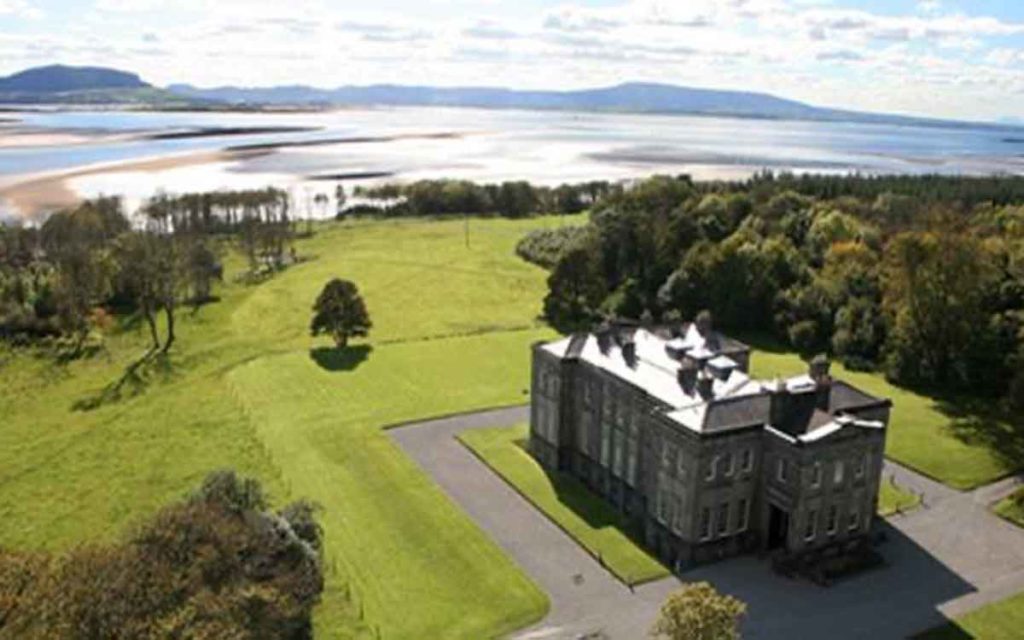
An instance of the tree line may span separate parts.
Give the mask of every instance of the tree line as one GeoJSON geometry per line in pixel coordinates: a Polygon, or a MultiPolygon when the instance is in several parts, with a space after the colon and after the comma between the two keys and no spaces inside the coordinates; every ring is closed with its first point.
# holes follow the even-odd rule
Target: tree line
{"type": "Polygon", "coordinates": [[[520,242],[519,252],[540,264],[552,264],[544,315],[556,326],[568,332],[611,316],[646,321],[678,321],[710,308],[722,327],[745,334],[772,334],[804,354],[829,352],[852,368],[882,370],[893,381],[922,388],[1005,399],[1012,407],[1024,407],[1024,193],[1017,178],[859,177],[803,177],[761,175],[743,183],[695,183],[686,177],[654,177],[600,199],[583,228],[534,233],[520,242]]]}
{"type": "Polygon", "coordinates": [[[576,184],[565,184],[555,187],[538,186],[525,181],[509,181],[498,184],[480,184],[463,180],[442,179],[438,180],[423,180],[407,184],[391,183],[373,187],[357,187],[352,194],[375,203],[352,206],[340,215],[376,215],[392,217],[405,216],[486,215],[510,218],[521,218],[545,213],[558,214],[572,214],[582,212],[610,193],[621,189],[621,185],[607,181],[593,181],[576,184]]]}
{"type": "Polygon", "coordinates": [[[249,266],[247,277],[258,279],[296,260],[292,244],[295,233],[288,197],[284,190],[270,189],[178,195],[158,194],[144,203],[134,221],[127,216],[119,198],[106,197],[89,200],[72,209],[52,214],[40,227],[0,227],[0,337],[23,342],[48,337],[58,338],[74,354],[80,353],[94,327],[110,321],[106,309],[138,313],[149,328],[153,352],[169,350],[175,341],[175,314],[180,304],[198,306],[212,300],[212,284],[223,277],[222,256],[232,246],[245,255],[249,266]],[[164,315],[165,336],[160,337],[157,319],[164,315]]]}

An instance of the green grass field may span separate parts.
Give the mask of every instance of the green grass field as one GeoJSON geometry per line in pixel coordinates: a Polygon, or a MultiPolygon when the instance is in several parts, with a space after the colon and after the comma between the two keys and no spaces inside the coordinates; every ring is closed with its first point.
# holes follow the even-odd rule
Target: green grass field
{"type": "Polygon", "coordinates": [[[1020,488],[1015,493],[1001,501],[993,509],[998,515],[1019,526],[1024,527],[1024,488],[1020,488]]]}
{"type": "MultiPolygon", "coordinates": [[[[209,469],[228,466],[260,478],[277,502],[304,496],[323,505],[329,585],[316,619],[318,637],[343,638],[380,631],[384,638],[478,638],[499,635],[540,618],[548,608],[546,596],[380,431],[384,425],[451,412],[525,402],[530,342],[553,335],[536,321],[547,274],[515,257],[512,247],[528,229],[561,223],[550,218],[525,221],[473,220],[469,248],[465,246],[462,221],[402,221],[324,225],[317,237],[298,243],[299,253],[316,257],[252,288],[228,282],[217,292],[223,300],[179,317],[179,341],[168,366],[150,371],[121,398],[85,412],[74,404],[94,400],[145,348],[145,337],[136,327],[107,337],[105,354],[63,366],[23,353],[0,354],[0,415],[0,545],[60,549],[89,540],[111,539],[198,483],[209,469]],[[370,337],[339,357],[326,342],[307,337],[311,304],[323,283],[334,275],[353,279],[363,291],[375,326],[370,337]]],[[[242,265],[233,257],[228,262],[229,279],[242,265]]]]}
{"type": "Polygon", "coordinates": [[[667,576],[668,570],[631,540],[623,531],[626,525],[624,518],[609,505],[579,482],[567,475],[547,473],[520,445],[528,436],[528,425],[522,424],[516,426],[466,431],[459,436],[460,440],[516,490],[571,536],[594,557],[600,556],[604,563],[619,579],[628,584],[637,584],[667,576]]]}
{"type": "MultiPolygon", "coordinates": [[[[516,258],[513,246],[528,229],[564,223],[544,217],[527,221],[471,220],[469,248],[465,245],[463,221],[377,221],[322,225],[314,238],[298,242],[299,254],[314,257],[257,286],[244,286],[230,281],[242,268],[238,256],[227,257],[228,282],[218,288],[219,302],[178,315],[178,341],[168,362],[126,385],[118,399],[102,393],[148,346],[144,330],[134,324],[112,332],[99,356],[62,365],[26,352],[0,351],[0,546],[59,550],[85,542],[113,539],[196,485],[211,469],[229,467],[260,478],[276,503],[304,496],[321,504],[326,532],[327,590],[316,617],[318,637],[475,638],[496,636],[542,617],[548,599],[389,439],[381,427],[403,421],[527,401],[529,344],[554,334],[537,321],[547,273],[516,258]],[[322,285],[334,275],[358,282],[375,324],[371,336],[340,355],[307,335],[311,304],[322,285]]],[[[959,486],[969,486],[1005,473],[1008,467],[986,448],[958,441],[931,400],[887,386],[877,375],[849,374],[853,381],[897,400],[889,454],[959,486]]],[[[780,366],[804,368],[794,356],[757,353],[754,368],[770,375],[780,366]]]]}
{"type": "MultiPolygon", "coordinates": [[[[957,489],[967,490],[992,482],[1016,470],[1021,463],[1000,455],[999,439],[1010,433],[1009,426],[987,417],[974,414],[951,403],[898,387],[887,382],[881,374],[851,371],[836,362],[833,366],[833,375],[849,382],[875,395],[892,399],[893,403],[886,453],[888,457],[957,489]]],[[[769,378],[806,372],[806,364],[795,354],[779,352],[773,349],[755,349],[751,356],[751,372],[756,377],[769,378]]]]}
{"type": "Polygon", "coordinates": [[[983,607],[943,626],[915,636],[913,640],[1019,640],[1024,634],[1024,592],[1000,602],[983,607]]]}

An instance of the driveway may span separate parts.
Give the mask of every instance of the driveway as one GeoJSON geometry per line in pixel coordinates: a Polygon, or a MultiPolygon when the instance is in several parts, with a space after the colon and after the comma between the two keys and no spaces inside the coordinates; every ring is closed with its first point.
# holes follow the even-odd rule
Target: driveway
{"type": "MultiPolygon", "coordinates": [[[[1009,480],[968,493],[957,492],[893,463],[887,463],[885,473],[894,475],[899,483],[924,495],[924,507],[883,523],[889,540],[881,549],[890,566],[823,588],[774,575],[765,561],[750,555],[686,572],[685,580],[707,580],[749,604],[744,629],[744,638],[763,640],[802,638],[858,639],[902,638],[982,605],[1024,590],[1024,532],[991,514],[986,505],[1011,491],[1016,480],[1009,480]]],[[[524,639],[573,639],[587,636],[630,640],[644,638],[666,596],[681,584],[674,576],[629,590],[455,439],[463,430],[516,424],[528,420],[527,406],[464,415],[408,425],[389,431],[396,442],[549,594],[551,613],[540,623],[515,635],[524,639]]]]}

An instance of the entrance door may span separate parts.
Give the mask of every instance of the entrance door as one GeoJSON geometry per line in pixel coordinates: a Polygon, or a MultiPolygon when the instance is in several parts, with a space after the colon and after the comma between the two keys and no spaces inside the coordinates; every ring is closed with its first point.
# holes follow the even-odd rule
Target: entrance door
{"type": "Polygon", "coordinates": [[[769,505],[770,509],[768,536],[768,550],[772,550],[786,546],[790,518],[788,512],[774,505],[769,505]]]}

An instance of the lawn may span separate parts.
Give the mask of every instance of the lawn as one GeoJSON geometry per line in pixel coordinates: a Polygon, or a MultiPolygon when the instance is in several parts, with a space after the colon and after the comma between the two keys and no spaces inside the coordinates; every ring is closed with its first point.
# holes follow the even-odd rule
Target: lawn
{"type": "Polygon", "coordinates": [[[1024,627],[1024,592],[1000,602],[985,606],[947,624],[914,637],[915,640],[1020,640],[1024,627]]]}
{"type": "Polygon", "coordinates": [[[914,509],[921,504],[921,497],[903,489],[897,485],[890,479],[883,479],[880,485],[878,514],[884,517],[914,509]]]}
{"type": "Polygon", "coordinates": [[[1009,521],[1019,526],[1024,527],[1024,487],[1017,489],[1016,492],[999,502],[994,509],[997,514],[1009,521]]]}
{"type": "Polygon", "coordinates": [[[624,518],[604,501],[578,481],[566,475],[547,473],[520,445],[528,437],[528,426],[523,425],[465,431],[458,437],[463,443],[516,490],[571,536],[592,556],[600,557],[613,574],[627,584],[637,584],[667,576],[668,570],[638,546],[623,532],[626,526],[624,518]]]}
{"type": "Polygon", "coordinates": [[[546,596],[380,431],[383,425],[445,413],[527,401],[529,343],[553,334],[536,321],[547,274],[514,256],[514,243],[530,228],[561,223],[551,218],[524,221],[472,220],[469,249],[465,245],[463,221],[401,221],[324,224],[314,238],[298,243],[298,253],[315,257],[255,287],[231,282],[241,263],[235,256],[227,261],[228,282],[218,289],[221,301],[179,316],[179,340],[167,365],[150,369],[119,397],[96,403],[102,392],[145,347],[146,337],[138,326],[110,333],[100,356],[62,366],[24,352],[0,354],[0,546],[55,549],[115,537],[192,487],[211,469],[229,466],[262,479],[276,503],[303,496],[320,503],[326,532],[327,590],[316,615],[317,637],[476,638],[497,636],[540,618],[548,607],[546,596]],[[370,337],[339,357],[324,341],[308,338],[310,307],[323,282],[335,275],[355,280],[363,291],[375,326],[370,337]]]}
{"type": "MultiPolygon", "coordinates": [[[[1010,430],[1005,424],[962,410],[947,402],[895,386],[887,382],[881,374],[851,371],[836,362],[833,366],[833,375],[849,382],[875,395],[892,399],[893,405],[886,452],[888,457],[957,489],[967,490],[992,482],[1013,472],[1019,466],[1008,456],[1000,456],[1000,447],[991,442],[1010,430]]],[[[806,372],[806,365],[797,355],[770,349],[755,349],[751,356],[751,372],[756,377],[770,378],[806,372]]]]}

